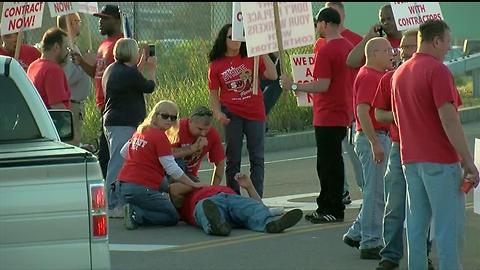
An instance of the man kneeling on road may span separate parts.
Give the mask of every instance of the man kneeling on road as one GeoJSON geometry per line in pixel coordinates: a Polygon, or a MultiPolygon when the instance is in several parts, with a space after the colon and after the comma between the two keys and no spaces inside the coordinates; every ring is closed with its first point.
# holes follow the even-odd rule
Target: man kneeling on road
{"type": "Polygon", "coordinates": [[[169,187],[169,192],[173,203],[179,210],[180,218],[193,226],[201,227],[206,234],[222,236],[229,236],[232,227],[243,228],[255,231],[271,233],[279,233],[299,222],[304,213],[299,209],[294,209],[287,212],[279,217],[275,217],[263,203],[252,183],[250,177],[242,173],[236,173],[235,179],[241,187],[247,191],[250,197],[244,197],[235,193],[232,189],[226,186],[211,186],[194,189],[180,183],[172,183],[169,187]]]}

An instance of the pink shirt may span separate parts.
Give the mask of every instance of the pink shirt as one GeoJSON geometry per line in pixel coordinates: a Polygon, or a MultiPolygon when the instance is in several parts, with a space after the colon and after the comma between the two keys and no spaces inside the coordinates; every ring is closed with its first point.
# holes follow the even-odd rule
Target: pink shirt
{"type": "MultiPolygon", "coordinates": [[[[225,56],[212,62],[209,67],[208,74],[208,86],[210,90],[218,90],[220,87],[220,103],[224,106],[231,112],[246,119],[251,120],[264,121],[266,118],[262,92],[260,86],[260,77],[258,81],[258,95],[253,95],[253,80],[254,58],[241,57],[240,55],[232,57],[225,56]]],[[[260,57],[259,68],[259,76],[261,77],[266,69],[262,56],[260,57]]]]}
{"type": "Polygon", "coordinates": [[[37,59],[28,67],[27,75],[39,93],[47,108],[51,108],[50,106],[54,104],[63,103],[68,110],[71,107],[70,100],[71,95],[67,80],[64,72],[60,65],[52,61],[45,59],[37,59]]]}
{"type": "Polygon", "coordinates": [[[381,78],[386,72],[376,70],[365,66],[360,68],[360,69],[354,83],[354,100],[356,128],[357,132],[362,130],[361,124],[358,118],[357,111],[357,105],[362,104],[367,104],[371,106],[369,112],[370,117],[372,123],[375,130],[381,130],[388,131],[388,125],[381,124],[375,119],[374,112],[374,107],[372,106],[376,91],[381,78]]]}
{"type": "Polygon", "coordinates": [[[352,105],[352,70],[346,66],[346,62],[347,56],[353,47],[350,42],[343,38],[331,40],[319,49],[315,56],[315,61],[313,69],[313,77],[316,79],[330,79],[330,85],[326,92],[313,94],[313,126],[335,126],[346,127],[350,125],[353,118],[352,105]]]}
{"type": "Polygon", "coordinates": [[[412,58],[401,65],[394,74],[392,80],[393,101],[392,102],[395,121],[399,129],[402,164],[425,162],[448,164],[459,162],[460,158],[447,136],[444,130],[437,110],[446,103],[452,103],[457,109],[461,102],[460,97],[454,83],[453,75],[444,64],[429,54],[415,53],[412,58]]]}

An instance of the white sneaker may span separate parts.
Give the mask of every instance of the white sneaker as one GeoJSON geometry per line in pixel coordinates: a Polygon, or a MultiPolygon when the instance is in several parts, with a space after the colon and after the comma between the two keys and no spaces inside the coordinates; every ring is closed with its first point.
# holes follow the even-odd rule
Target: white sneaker
{"type": "Polygon", "coordinates": [[[285,213],[285,209],[282,207],[270,207],[269,210],[271,215],[274,216],[279,216],[285,213]]]}
{"type": "Polygon", "coordinates": [[[108,213],[108,214],[110,218],[123,218],[124,216],[124,211],[123,207],[119,206],[111,210],[109,208],[108,213]]]}

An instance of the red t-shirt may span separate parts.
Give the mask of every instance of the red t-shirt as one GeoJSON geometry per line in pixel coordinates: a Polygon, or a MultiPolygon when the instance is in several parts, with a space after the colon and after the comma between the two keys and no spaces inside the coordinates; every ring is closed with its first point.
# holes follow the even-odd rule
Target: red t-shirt
{"type": "Polygon", "coordinates": [[[315,60],[313,70],[313,77],[316,79],[330,79],[330,86],[326,92],[313,94],[313,126],[337,126],[346,127],[350,125],[353,118],[352,105],[352,70],[346,66],[346,62],[347,56],[353,47],[350,42],[343,38],[329,40],[328,43],[319,49],[315,56],[315,60]]]}
{"type": "Polygon", "coordinates": [[[425,162],[448,164],[459,162],[460,158],[447,136],[444,130],[437,110],[446,103],[452,103],[457,109],[461,102],[460,97],[456,88],[453,77],[447,66],[430,55],[422,53],[415,53],[412,58],[401,65],[394,74],[392,80],[393,102],[392,102],[395,121],[399,129],[402,164],[425,162]]]}
{"type": "Polygon", "coordinates": [[[95,67],[95,73],[94,77],[96,100],[96,104],[99,109],[103,111],[105,104],[105,100],[103,92],[102,83],[102,77],[105,70],[109,65],[115,61],[113,51],[115,44],[118,39],[123,38],[123,34],[117,34],[119,35],[112,36],[104,40],[99,46],[97,53],[95,67]]]}
{"type": "MultiPolygon", "coordinates": [[[[21,45],[20,46],[20,50],[19,57],[18,61],[25,71],[27,71],[29,66],[36,60],[40,58],[41,57],[41,53],[34,47],[29,45],[23,44],[21,45]]],[[[2,48],[0,48],[0,55],[14,57],[14,53],[11,53],[7,51],[2,48]]]]}
{"type": "MultiPolygon", "coordinates": [[[[263,121],[266,119],[262,92],[260,86],[260,77],[259,77],[258,95],[253,95],[253,87],[252,87],[254,63],[254,58],[241,57],[240,55],[232,57],[225,56],[212,62],[209,67],[208,74],[208,86],[210,90],[218,90],[220,87],[220,103],[226,107],[231,112],[246,119],[251,120],[263,121]]],[[[266,69],[262,56],[260,57],[259,66],[259,76],[261,77],[266,69]]]]}
{"type": "MultiPolygon", "coordinates": [[[[359,35],[354,32],[353,32],[347,28],[346,28],[341,32],[341,36],[342,36],[346,39],[353,45],[352,49],[359,43],[361,42],[363,38],[359,35]]],[[[313,53],[316,54],[320,48],[326,44],[327,43],[325,39],[326,38],[318,38],[315,43],[313,49],[313,53]]]]}
{"type": "Polygon", "coordinates": [[[151,127],[148,128],[142,133],[135,132],[131,139],[129,140],[130,144],[128,151],[127,157],[124,162],[123,166],[118,176],[119,181],[133,183],[145,186],[153,189],[158,190],[165,176],[165,171],[159,160],[160,157],[172,155],[171,145],[164,131],[151,127]]]}
{"type": "Polygon", "coordinates": [[[181,221],[183,220],[192,225],[196,225],[195,219],[193,213],[194,215],[194,210],[197,203],[201,200],[210,197],[219,193],[236,194],[230,187],[217,185],[218,186],[209,186],[196,189],[187,194],[185,198],[182,206],[179,212],[181,221]]]}
{"type": "Polygon", "coordinates": [[[71,106],[70,99],[71,94],[65,74],[61,66],[55,62],[45,59],[36,59],[29,67],[27,71],[27,75],[39,93],[47,108],[49,108],[53,104],[63,103],[68,110],[71,106]]]}
{"type": "MultiPolygon", "coordinates": [[[[378,86],[372,106],[376,108],[382,109],[386,111],[392,111],[391,98],[391,83],[393,74],[395,70],[389,71],[382,77],[378,86]]],[[[391,140],[398,143],[400,141],[398,133],[398,128],[393,121],[390,125],[390,136],[391,140]]]]}
{"type": "MultiPolygon", "coordinates": [[[[185,160],[189,174],[194,174],[192,175],[198,176],[198,171],[200,167],[202,161],[204,157],[207,153],[209,154],[208,158],[211,163],[216,163],[221,161],[225,158],[225,154],[223,146],[221,142],[220,136],[215,128],[211,127],[207,133],[206,137],[208,141],[207,147],[206,145],[201,152],[198,152],[190,156],[183,158],[185,160]]],[[[185,147],[190,145],[196,142],[197,138],[192,135],[189,130],[189,119],[185,118],[180,120],[179,131],[178,137],[179,137],[178,142],[174,143],[171,147],[185,147]]]]}
{"type": "Polygon", "coordinates": [[[386,37],[387,39],[390,43],[390,45],[394,48],[399,48],[400,46],[401,39],[394,38],[386,36],[388,37],[386,37]]]}
{"type": "Polygon", "coordinates": [[[388,125],[380,124],[375,118],[374,112],[373,101],[379,83],[381,79],[385,72],[376,70],[365,66],[362,66],[355,80],[354,85],[354,105],[355,109],[354,112],[356,124],[356,130],[361,132],[362,128],[360,122],[357,115],[357,105],[360,104],[365,103],[371,106],[369,112],[372,123],[375,130],[381,130],[388,131],[388,125]]]}

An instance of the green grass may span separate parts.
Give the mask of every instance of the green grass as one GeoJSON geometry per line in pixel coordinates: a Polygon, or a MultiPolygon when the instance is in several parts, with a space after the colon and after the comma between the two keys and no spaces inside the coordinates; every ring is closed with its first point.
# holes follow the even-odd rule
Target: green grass
{"type": "MultiPolygon", "coordinates": [[[[211,47],[207,42],[198,40],[187,43],[183,43],[173,47],[166,48],[157,42],[157,52],[157,88],[152,94],[147,96],[147,113],[159,100],[166,99],[174,101],[180,107],[180,117],[186,117],[195,106],[202,105],[209,107],[207,79],[208,64],[207,55],[211,47]]],[[[295,98],[292,93],[288,95],[283,94],[271,112],[268,120],[269,128],[281,132],[301,131],[312,127],[312,109],[307,107],[297,107],[295,98]]],[[[95,98],[93,94],[88,98],[86,105],[85,123],[82,142],[94,144],[99,135],[101,122],[100,114],[95,105],[95,98]]],[[[470,76],[457,76],[456,83],[462,97],[464,108],[480,104],[480,98],[472,98],[472,81],[470,76]]],[[[293,54],[307,53],[312,51],[311,45],[289,51],[288,53],[293,54]]],[[[285,56],[285,70],[290,73],[291,67],[287,56],[285,56]]],[[[218,122],[214,122],[214,126],[223,134],[218,122]]]]}

